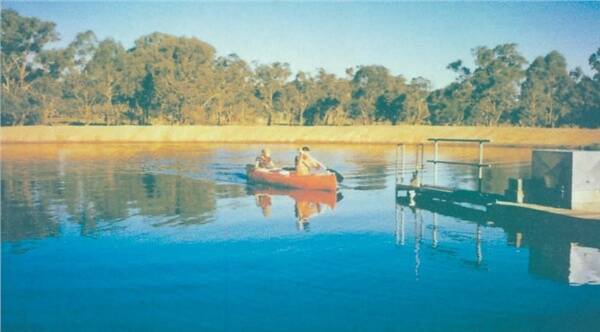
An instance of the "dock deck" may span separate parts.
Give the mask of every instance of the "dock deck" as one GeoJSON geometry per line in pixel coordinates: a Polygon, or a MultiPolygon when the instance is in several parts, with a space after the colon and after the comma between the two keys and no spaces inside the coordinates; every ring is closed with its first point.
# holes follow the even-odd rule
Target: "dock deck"
{"type": "Polygon", "coordinates": [[[417,203],[423,203],[427,201],[434,201],[443,202],[448,204],[465,203],[481,206],[484,210],[497,215],[517,215],[521,217],[540,218],[538,217],[551,218],[558,218],[588,221],[600,221],[600,212],[596,211],[576,210],[566,209],[527,203],[517,203],[506,201],[502,195],[469,190],[458,189],[436,186],[424,186],[418,187],[401,184],[396,185],[396,198],[401,199],[408,196],[399,196],[398,193],[404,191],[414,191],[416,195],[417,203]]]}

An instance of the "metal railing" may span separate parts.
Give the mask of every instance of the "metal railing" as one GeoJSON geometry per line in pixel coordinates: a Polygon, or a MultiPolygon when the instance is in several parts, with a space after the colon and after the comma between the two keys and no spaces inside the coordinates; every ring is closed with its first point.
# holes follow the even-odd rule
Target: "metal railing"
{"type": "Polygon", "coordinates": [[[478,191],[482,191],[483,168],[487,168],[491,167],[491,164],[484,163],[484,144],[492,141],[488,139],[462,139],[440,138],[430,138],[427,140],[433,142],[434,146],[434,159],[426,161],[433,164],[434,185],[437,185],[437,165],[440,164],[460,165],[467,166],[473,166],[478,168],[478,191]],[[464,143],[478,143],[479,147],[479,162],[477,163],[460,162],[439,160],[439,142],[464,143]]]}
{"type": "MultiPolygon", "coordinates": [[[[404,143],[396,145],[396,154],[395,177],[395,184],[404,183],[404,172],[406,168],[405,158],[406,154],[406,148],[404,143]]],[[[419,174],[422,178],[422,171],[424,168],[424,144],[421,143],[416,145],[415,156],[415,164],[414,170],[421,172],[419,174]]]]}
{"type": "MultiPolygon", "coordinates": [[[[444,164],[462,166],[470,166],[478,168],[478,191],[482,191],[483,169],[491,167],[490,163],[484,163],[484,144],[492,142],[488,139],[477,139],[443,138],[429,138],[428,141],[433,142],[433,159],[427,160],[427,162],[433,164],[433,185],[437,187],[438,181],[438,164],[444,164]],[[477,143],[479,146],[477,163],[443,160],[439,160],[439,147],[441,142],[456,143],[477,143]]],[[[405,144],[402,143],[397,145],[396,150],[396,184],[404,183],[404,172],[406,168],[405,157],[406,153],[405,144]]],[[[417,144],[416,150],[415,165],[415,170],[419,171],[419,175],[422,181],[424,162],[424,144],[417,144]]]]}

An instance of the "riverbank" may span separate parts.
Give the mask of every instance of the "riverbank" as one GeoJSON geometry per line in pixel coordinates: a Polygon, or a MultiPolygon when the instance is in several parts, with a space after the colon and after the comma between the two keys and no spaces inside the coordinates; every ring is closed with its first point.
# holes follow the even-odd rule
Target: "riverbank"
{"type": "Polygon", "coordinates": [[[449,126],[357,126],[335,127],[326,126],[308,127],[273,126],[101,126],[24,126],[22,127],[2,127],[0,133],[0,142],[5,143],[92,143],[115,142],[190,142],[235,143],[323,143],[368,144],[423,143],[432,137],[455,138],[481,138],[490,139],[494,145],[515,146],[536,146],[555,147],[566,146],[575,147],[600,143],[600,129],[560,128],[484,127],[449,126]]]}

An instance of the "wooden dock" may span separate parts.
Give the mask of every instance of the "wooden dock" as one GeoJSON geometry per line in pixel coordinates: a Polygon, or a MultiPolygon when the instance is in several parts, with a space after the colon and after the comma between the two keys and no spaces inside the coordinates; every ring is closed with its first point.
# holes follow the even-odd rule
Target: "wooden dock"
{"type": "MultiPolygon", "coordinates": [[[[486,139],[454,139],[433,138],[428,139],[434,143],[434,159],[426,161],[433,164],[433,185],[422,185],[420,180],[416,179],[416,183],[406,184],[402,183],[402,177],[397,174],[403,174],[405,167],[404,159],[405,151],[404,145],[399,145],[400,152],[397,148],[396,173],[396,201],[403,205],[424,207],[423,208],[441,209],[446,213],[463,219],[496,218],[537,219],[542,218],[546,220],[554,219],[586,221],[600,221],[600,211],[573,210],[528,203],[518,203],[512,202],[503,195],[483,192],[481,188],[482,178],[482,169],[493,165],[484,163],[483,156],[483,144],[491,142],[486,139]],[[474,166],[478,169],[478,190],[471,190],[437,186],[437,164],[442,164],[474,166]],[[443,161],[438,159],[439,142],[475,143],[479,145],[479,159],[477,163],[470,163],[450,161],[443,161]],[[400,163],[397,157],[401,158],[400,163]]],[[[423,145],[417,147],[417,154],[415,168],[415,174],[421,172],[422,180],[423,160],[423,145]]]]}
{"type": "Polygon", "coordinates": [[[396,192],[408,191],[412,191],[420,197],[423,197],[429,199],[474,204],[483,206],[493,204],[498,200],[503,199],[501,195],[477,191],[445,187],[439,186],[425,185],[417,187],[408,185],[398,184],[396,187],[396,192]]]}
{"type": "MultiPolygon", "coordinates": [[[[475,191],[461,190],[453,190],[449,188],[435,188],[430,186],[416,187],[401,185],[396,188],[400,191],[414,191],[416,195],[414,204],[418,207],[445,215],[476,222],[501,218],[510,218],[534,220],[538,219],[551,220],[555,219],[581,221],[600,221],[600,212],[592,211],[566,209],[527,203],[516,203],[503,200],[502,195],[479,193],[475,191]],[[467,202],[470,206],[460,205],[467,202]]],[[[396,202],[405,206],[411,206],[409,196],[399,195],[396,202]]]]}

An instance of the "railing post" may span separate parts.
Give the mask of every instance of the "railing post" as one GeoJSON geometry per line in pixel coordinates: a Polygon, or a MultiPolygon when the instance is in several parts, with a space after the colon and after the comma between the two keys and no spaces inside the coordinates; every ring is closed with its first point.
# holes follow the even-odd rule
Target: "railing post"
{"type": "Polygon", "coordinates": [[[482,167],[483,161],[483,147],[484,143],[485,142],[481,141],[479,143],[479,156],[478,175],[478,191],[481,192],[482,190],[483,169],[482,167]]]}
{"type": "Polygon", "coordinates": [[[396,154],[395,169],[395,184],[398,185],[399,183],[403,183],[403,177],[405,166],[405,145],[403,144],[397,144],[396,147],[395,156],[396,154]],[[400,152],[399,154],[399,150],[400,148],[400,152]]]}
{"type": "Polygon", "coordinates": [[[429,138],[428,141],[433,142],[434,146],[434,150],[433,154],[434,156],[433,160],[428,160],[426,161],[433,164],[433,186],[438,186],[438,164],[464,165],[477,167],[477,187],[479,192],[482,192],[483,178],[483,167],[490,167],[491,165],[487,164],[483,164],[484,156],[483,157],[484,148],[484,144],[491,142],[489,139],[468,139],[436,138],[429,138]],[[479,146],[479,159],[478,163],[468,162],[463,162],[441,161],[439,155],[439,146],[440,142],[460,142],[477,143],[479,146]]]}
{"type": "Polygon", "coordinates": [[[437,170],[438,152],[438,142],[436,139],[434,142],[434,185],[437,185],[437,170]]]}
{"type": "Polygon", "coordinates": [[[405,166],[405,146],[406,145],[402,144],[401,149],[401,176],[400,174],[401,183],[404,183],[403,176],[404,176],[405,166]]]}
{"type": "Polygon", "coordinates": [[[419,159],[416,161],[417,165],[417,170],[419,171],[420,179],[420,183],[423,183],[423,179],[424,159],[424,145],[425,144],[421,143],[418,148],[418,152],[420,149],[420,159],[419,159]]]}
{"type": "MultiPolygon", "coordinates": [[[[397,189],[398,181],[398,145],[396,145],[395,148],[395,185],[397,189]]],[[[397,197],[397,193],[396,191],[396,195],[397,197]]]]}

